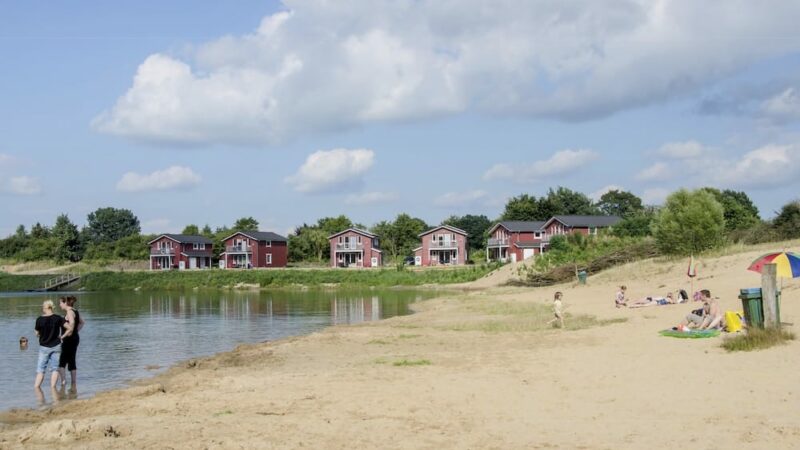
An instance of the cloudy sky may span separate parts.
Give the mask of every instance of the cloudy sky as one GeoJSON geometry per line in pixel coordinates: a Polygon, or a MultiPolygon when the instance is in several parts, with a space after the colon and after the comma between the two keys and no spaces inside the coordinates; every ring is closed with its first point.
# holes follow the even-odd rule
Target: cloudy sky
{"type": "Polygon", "coordinates": [[[101,206],[128,207],[138,215],[146,232],[180,231],[186,223],[225,225],[242,216],[255,216],[266,230],[281,232],[323,216],[345,214],[368,225],[405,211],[435,224],[450,214],[476,213],[496,217],[508,197],[522,193],[542,195],[548,187],[562,185],[596,196],[613,187],[632,191],[655,205],[677,187],[713,186],[748,191],[766,217],[798,195],[800,167],[800,1],[552,0],[310,0],[213,2],[140,0],[136,2],[61,2],[42,7],[24,2],[0,2],[0,235],[8,235],[18,224],[49,223],[62,211],[82,225],[87,213],[101,206]]]}

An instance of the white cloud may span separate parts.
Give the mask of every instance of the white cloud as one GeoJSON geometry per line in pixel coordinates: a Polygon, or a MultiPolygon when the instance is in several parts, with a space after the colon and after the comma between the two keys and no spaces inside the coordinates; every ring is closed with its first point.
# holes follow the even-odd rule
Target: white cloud
{"type": "Polygon", "coordinates": [[[549,159],[527,164],[512,164],[506,163],[493,165],[482,177],[488,181],[500,179],[526,183],[530,183],[557,176],[568,174],[598,159],[599,155],[591,150],[566,150],[557,151],[549,159]]]}
{"type": "Polygon", "coordinates": [[[6,154],[0,153],[0,167],[5,166],[3,165],[8,165],[15,161],[15,158],[10,155],[6,154]]]}
{"type": "Polygon", "coordinates": [[[451,208],[481,205],[485,204],[488,200],[488,193],[482,190],[471,190],[473,191],[459,192],[448,192],[434,199],[433,204],[438,207],[451,208]]]}
{"type": "Polygon", "coordinates": [[[650,189],[646,189],[643,193],[642,198],[644,204],[651,205],[659,205],[663,204],[667,196],[672,192],[668,189],[662,188],[654,188],[650,189]]]}
{"type": "Polygon", "coordinates": [[[294,175],[287,177],[285,181],[293,186],[296,191],[305,193],[338,192],[355,189],[363,185],[363,177],[374,164],[374,151],[366,149],[335,149],[326,151],[318,151],[310,155],[294,175]]]}
{"type": "Polygon", "coordinates": [[[194,172],[191,168],[180,166],[172,166],[164,170],[155,171],[149,174],[140,174],[133,172],[126,172],[116,185],[117,190],[127,192],[160,191],[183,189],[189,188],[197,185],[202,181],[202,177],[194,172]]]}
{"type": "Polygon", "coordinates": [[[228,36],[199,45],[183,59],[160,53],[148,56],[137,69],[131,86],[110,109],[94,118],[93,127],[99,131],[137,138],[190,143],[237,143],[270,142],[322,130],[333,130],[382,121],[415,120],[467,111],[495,114],[575,120],[591,119],[689,94],[760,61],[800,51],[800,40],[771,38],[766,46],[762,37],[793,36],[800,11],[799,2],[773,2],[768,9],[757,2],[719,2],[622,0],[555,2],[548,0],[510,0],[488,4],[482,0],[397,2],[390,0],[357,0],[346,2],[283,0],[288,10],[265,17],[254,32],[241,36],[228,36]]]}
{"type": "Polygon", "coordinates": [[[690,139],[689,141],[668,143],[660,147],[655,153],[658,156],[670,159],[676,159],[680,160],[700,158],[706,156],[710,150],[698,142],[690,139]]]}
{"type": "Polygon", "coordinates": [[[620,191],[624,191],[624,188],[620,186],[612,184],[613,185],[608,185],[596,191],[589,194],[589,198],[596,202],[600,200],[603,195],[613,190],[620,191]]]}
{"type": "Polygon", "coordinates": [[[800,93],[795,87],[789,87],[776,95],[765,100],[761,105],[761,112],[769,118],[781,122],[800,119],[800,93]]]}
{"type": "Polygon", "coordinates": [[[377,191],[373,192],[368,192],[357,194],[352,194],[347,196],[344,203],[351,205],[366,205],[388,203],[397,200],[398,196],[396,193],[390,192],[380,192],[377,191]]]}
{"type": "Polygon", "coordinates": [[[14,177],[11,177],[5,187],[6,191],[18,195],[36,195],[42,193],[42,188],[38,178],[26,176],[18,176],[14,177]]]}
{"type": "Polygon", "coordinates": [[[670,168],[668,164],[662,162],[658,162],[644,169],[636,175],[636,179],[640,181],[665,181],[665,179],[669,178],[670,172],[670,168]]]}
{"type": "Polygon", "coordinates": [[[795,182],[800,174],[800,147],[793,145],[775,145],[769,144],[745,154],[736,160],[723,162],[713,170],[713,179],[717,184],[738,187],[762,188],[782,186],[795,182]]]}

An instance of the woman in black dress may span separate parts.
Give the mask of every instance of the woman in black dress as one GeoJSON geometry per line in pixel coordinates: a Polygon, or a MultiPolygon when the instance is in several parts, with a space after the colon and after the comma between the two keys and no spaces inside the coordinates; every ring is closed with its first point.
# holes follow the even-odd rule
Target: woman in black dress
{"type": "Polygon", "coordinates": [[[66,385],[66,370],[70,371],[71,384],[70,389],[74,390],[77,389],[77,373],[76,356],[77,350],[80,340],[79,333],[83,326],[84,322],[78,310],[74,309],[74,305],[77,300],[75,296],[69,296],[60,298],[60,308],[65,311],[65,316],[64,331],[62,335],[62,348],[59,365],[62,386],[66,385]]]}

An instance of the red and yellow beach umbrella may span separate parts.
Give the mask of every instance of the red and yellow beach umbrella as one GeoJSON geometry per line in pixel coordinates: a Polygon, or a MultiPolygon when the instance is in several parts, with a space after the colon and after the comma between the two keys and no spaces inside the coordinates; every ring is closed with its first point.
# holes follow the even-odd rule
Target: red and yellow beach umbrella
{"type": "Polygon", "coordinates": [[[796,278],[800,277],[800,255],[792,252],[778,252],[765,255],[755,260],[748,269],[755,272],[761,273],[765,264],[775,264],[777,267],[777,276],[785,278],[796,278]]]}

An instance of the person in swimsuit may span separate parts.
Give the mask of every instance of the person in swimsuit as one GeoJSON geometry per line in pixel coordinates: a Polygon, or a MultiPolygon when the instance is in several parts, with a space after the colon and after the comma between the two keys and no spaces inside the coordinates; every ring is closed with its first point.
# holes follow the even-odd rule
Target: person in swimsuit
{"type": "Polygon", "coordinates": [[[559,323],[559,328],[564,329],[563,308],[562,299],[563,295],[562,292],[556,292],[554,295],[553,308],[554,318],[547,324],[553,324],[557,322],[559,323]]]}
{"type": "Polygon", "coordinates": [[[629,305],[630,308],[636,308],[654,306],[660,306],[672,304],[676,303],[673,298],[673,294],[671,292],[666,294],[666,297],[652,296],[654,297],[647,297],[643,299],[629,305]]]}
{"type": "Polygon", "coordinates": [[[626,291],[627,289],[625,285],[622,285],[616,295],[615,302],[615,304],[616,308],[620,308],[624,306],[627,306],[627,301],[625,295],[626,295],[626,291]]]}
{"type": "Polygon", "coordinates": [[[75,296],[69,296],[60,298],[60,308],[65,311],[65,316],[64,331],[62,337],[62,350],[59,363],[59,372],[61,375],[61,380],[62,388],[66,383],[66,370],[70,371],[71,384],[70,389],[73,390],[77,389],[77,372],[76,357],[78,346],[80,342],[79,333],[83,326],[84,322],[78,310],[74,309],[74,305],[77,300],[75,296]]]}

